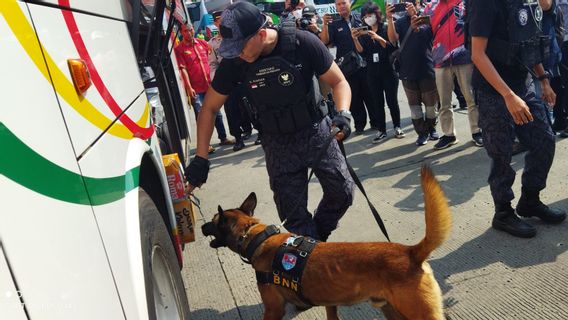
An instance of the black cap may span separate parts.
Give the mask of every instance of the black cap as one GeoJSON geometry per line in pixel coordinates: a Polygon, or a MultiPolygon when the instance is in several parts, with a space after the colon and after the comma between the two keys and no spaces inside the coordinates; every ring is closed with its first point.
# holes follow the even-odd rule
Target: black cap
{"type": "Polygon", "coordinates": [[[316,15],[316,10],[314,6],[310,5],[304,7],[302,13],[302,15],[316,15]]]}
{"type": "Polygon", "coordinates": [[[235,58],[239,56],[246,42],[253,36],[266,24],[267,18],[256,6],[248,2],[243,1],[232,4],[223,11],[221,20],[220,31],[223,40],[220,45],[219,52],[222,57],[228,59],[235,58]]]}

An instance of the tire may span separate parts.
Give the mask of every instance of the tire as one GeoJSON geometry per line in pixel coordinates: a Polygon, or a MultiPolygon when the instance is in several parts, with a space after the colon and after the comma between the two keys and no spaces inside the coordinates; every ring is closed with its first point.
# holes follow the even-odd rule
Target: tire
{"type": "Polygon", "coordinates": [[[147,303],[149,319],[154,320],[166,320],[189,319],[189,305],[176,254],[169,234],[160,213],[148,194],[140,187],[139,192],[141,241],[147,303]]]}

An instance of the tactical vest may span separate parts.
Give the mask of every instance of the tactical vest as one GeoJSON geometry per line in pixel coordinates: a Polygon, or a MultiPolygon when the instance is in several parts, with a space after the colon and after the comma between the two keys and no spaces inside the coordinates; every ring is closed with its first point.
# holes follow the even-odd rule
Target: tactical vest
{"type": "Polygon", "coordinates": [[[522,66],[526,68],[530,68],[548,59],[551,38],[541,32],[541,23],[543,14],[542,10],[538,5],[538,0],[497,0],[506,16],[506,20],[508,39],[489,38],[486,53],[491,60],[508,66],[522,66]]]}
{"type": "Polygon", "coordinates": [[[321,106],[322,98],[318,88],[313,83],[305,83],[301,73],[295,65],[297,47],[295,23],[283,22],[278,30],[279,44],[282,49],[280,55],[261,59],[250,66],[245,75],[245,82],[248,91],[247,96],[250,101],[250,110],[253,115],[261,124],[263,133],[291,134],[319,122],[325,115],[327,108],[321,106]]]}
{"type": "Polygon", "coordinates": [[[310,255],[319,242],[311,238],[302,236],[298,236],[292,235],[279,248],[273,259],[272,268],[272,272],[264,272],[256,271],[257,282],[263,284],[271,284],[288,289],[295,293],[298,299],[298,304],[302,304],[305,306],[312,306],[315,304],[303,295],[302,278],[304,269],[309,259],[310,255]]]}

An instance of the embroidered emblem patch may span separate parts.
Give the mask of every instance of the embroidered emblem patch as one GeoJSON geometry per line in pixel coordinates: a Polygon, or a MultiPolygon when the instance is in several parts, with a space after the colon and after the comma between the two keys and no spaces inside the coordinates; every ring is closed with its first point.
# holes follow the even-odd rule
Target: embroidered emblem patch
{"type": "Polygon", "coordinates": [[[284,269],[288,271],[294,268],[297,262],[297,257],[293,254],[287,253],[283,255],[282,261],[282,265],[284,269]]]}
{"type": "Polygon", "coordinates": [[[280,73],[278,77],[278,79],[279,83],[283,86],[289,86],[293,83],[294,79],[293,75],[290,73],[285,71],[281,73],[280,73]]]}
{"type": "Polygon", "coordinates": [[[525,26],[527,24],[528,20],[528,11],[525,9],[520,9],[518,12],[518,21],[521,26],[525,26]]]}

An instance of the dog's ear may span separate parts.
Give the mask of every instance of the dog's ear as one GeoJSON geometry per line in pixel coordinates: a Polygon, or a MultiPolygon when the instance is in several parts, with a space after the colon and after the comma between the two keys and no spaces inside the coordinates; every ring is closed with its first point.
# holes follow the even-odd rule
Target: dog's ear
{"type": "Polygon", "coordinates": [[[256,209],[257,201],[256,194],[252,191],[242,204],[239,209],[246,213],[250,216],[253,216],[254,212],[255,207],[256,209]]]}
{"type": "Polygon", "coordinates": [[[224,211],[220,205],[218,205],[219,224],[221,224],[225,219],[226,218],[224,214],[224,211]]]}

